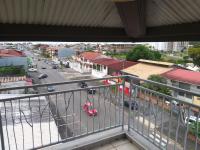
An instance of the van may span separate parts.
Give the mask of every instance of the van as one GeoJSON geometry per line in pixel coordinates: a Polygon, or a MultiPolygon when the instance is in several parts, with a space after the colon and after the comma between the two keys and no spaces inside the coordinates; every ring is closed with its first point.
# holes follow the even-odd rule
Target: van
{"type": "MultiPolygon", "coordinates": [[[[185,119],[185,123],[186,125],[188,121],[188,125],[189,124],[191,124],[196,122],[197,121],[197,117],[195,116],[190,116],[189,119],[189,121],[187,116],[185,119]]],[[[200,118],[198,118],[198,122],[200,122],[200,118]]]]}

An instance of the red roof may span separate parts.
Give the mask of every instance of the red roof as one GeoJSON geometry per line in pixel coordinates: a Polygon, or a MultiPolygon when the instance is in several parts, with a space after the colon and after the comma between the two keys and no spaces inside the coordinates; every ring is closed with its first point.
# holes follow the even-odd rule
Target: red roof
{"type": "Polygon", "coordinates": [[[114,70],[119,71],[127,68],[134,65],[138,64],[138,62],[126,61],[120,61],[120,62],[112,64],[111,63],[108,67],[114,70]]]}
{"type": "Polygon", "coordinates": [[[80,57],[84,57],[84,59],[91,60],[93,60],[100,56],[101,56],[101,54],[96,52],[84,52],[80,54],[80,57]]]}
{"type": "Polygon", "coordinates": [[[92,62],[96,64],[105,65],[103,66],[108,66],[112,64],[118,63],[121,61],[119,60],[118,60],[110,58],[101,58],[97,59],[93,61],[92,62]]]}
{"type": "Polygon", "coordinates": [[[172,80],[180,81],[183,82],[187,83],[200,85],[200,72],[196,72],[182,69],[174,69],[172,70],[171,70],[162,74],[162,76],[163,76],[172,80]]]}
{"type": "Polygon", "coordinates": [[[22,57],[26,55],[22,52],[14,49],[0,49],[0,57],[22,57]]]}

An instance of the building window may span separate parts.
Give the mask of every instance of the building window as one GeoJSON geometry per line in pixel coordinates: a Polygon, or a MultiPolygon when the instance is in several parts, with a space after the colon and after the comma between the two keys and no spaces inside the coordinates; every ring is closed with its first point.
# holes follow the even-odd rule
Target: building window
{"type": "Polygon", "coordinates": [[[97,65],[97,70],[100,71],[100,65],[97,65]]]}
{"type": "Polygon", "coordinates": [[[93,65],[93,69],[96,69],[96,65],[93,65]]]}
{"type": "Polygon", "coordinates": [[[171,80],[172,86],[178,87],[178,82],[173,80],[171,80]]]}
{"type": "Polygon", "coordinates": [[[106,66],[104,66],[104,70],[106,70],[106,66]]]}
{"type": "Polygon", "coordinates": [[[179,88],[185,89],[186,90],[190,90],[190,85],[186,83],[179,82],[179,88]]]}
{"type": "Polygon", "coordinates": [[[197,89],[200,89],[200,86],[197,86],[197,89]]]}

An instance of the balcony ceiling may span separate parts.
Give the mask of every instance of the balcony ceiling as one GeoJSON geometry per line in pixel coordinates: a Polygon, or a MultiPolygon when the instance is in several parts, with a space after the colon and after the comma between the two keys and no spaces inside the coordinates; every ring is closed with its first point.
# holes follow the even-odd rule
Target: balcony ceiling
{"type": "Polygon", "coordinates": [[[163,41],[180,40],[178,41],[187,40],[200,40],[200,8],[200,0],[0,0],[0,40],[3,41],[9,40],[14,41],[24,40],[29,41],[29,40],[38,41],[128,41],[163,41]]]}

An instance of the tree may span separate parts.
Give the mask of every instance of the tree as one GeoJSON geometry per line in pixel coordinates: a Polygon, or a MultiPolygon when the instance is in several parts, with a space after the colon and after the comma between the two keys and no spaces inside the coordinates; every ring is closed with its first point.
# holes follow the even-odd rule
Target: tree
{"type": "Polygon", "coordinates": [[[189,126],[189,130],[193,135],[197,137],[197,135],[199,139],[200,137],[200,122],[198,121],[194,121],[196,122],[192,122],[189,126]]]}
{"type": "Polygon", "coordinates": [[[140,59],[156,60],[159,60],[161,58],[161,54],[158,52],[150,50],[152,49],[144,45],[138,45],[135,47],[130,51],[128,53],[126,57],[126,59],[132,61],[136,61],[140,59]]]}
{"type": "Polygon", "coordinates": [[[200,66],[200,47],[191,47],[193,48],[189,48],[188,51],[189,56],[193,59],[193,63],[198,66],[200,66]]]}
{"type": "MultiPolygon", "coordinates": [[[[143,86],[145,87],[153,90],[167,95],[171,95],[170,89],[164,86],[151,83],[144,83],[143,86]]],[[[161,83],[166,84],[167,82],[165,78],[159,75],[151,75],[148,77],[148,81],[149,80],[161,83]]]]}

